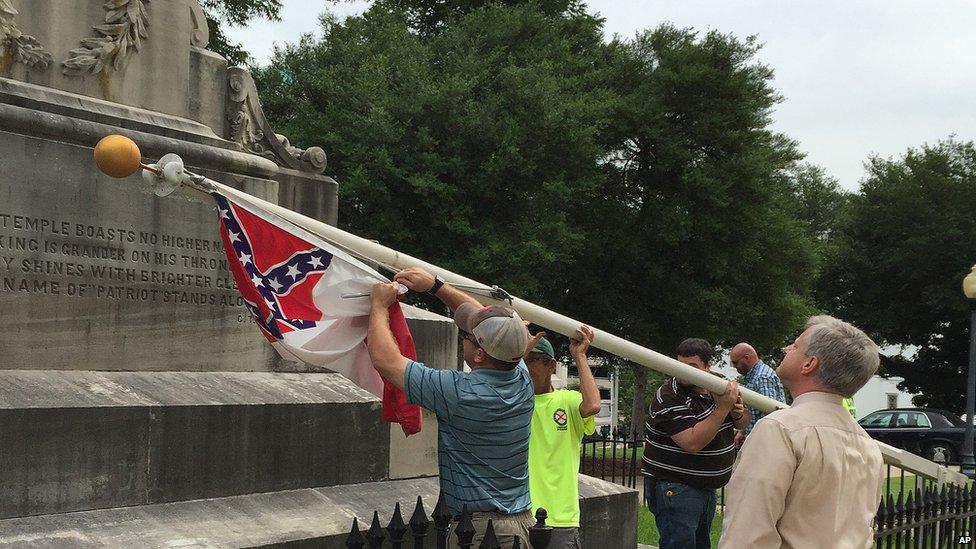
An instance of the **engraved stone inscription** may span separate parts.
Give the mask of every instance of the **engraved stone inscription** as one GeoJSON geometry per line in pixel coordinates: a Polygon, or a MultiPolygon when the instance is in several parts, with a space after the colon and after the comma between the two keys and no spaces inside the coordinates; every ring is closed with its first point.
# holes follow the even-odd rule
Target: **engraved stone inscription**
{"type": "MultiPolygon", "coordinates": [[[[210,197],[182,191],[164,198],[156,197],[139,176],[115,180],[99,173],[93,163],[91,148],[0,130],[0,216],[0,368],[121,370],[264,371],[272,369],[276,353],[253,324],[231,277],[219,236],[216,206],[210,197]]],[[[271,196],[274,181],[213,171],[213,177],[246,187],[258,195],[271,196]]]]}
{"type": "Polygon", "coordinates": [[[178,305],[204,305],[226,307],[241,307],[243,302],[229,273],[222,245],[219,241],[187,235],[148,232],[125,226],[98,226],[65,219],[40,218],[0,210],[0,291],[48,294],[74,298],[138,301],[178,305]]]}

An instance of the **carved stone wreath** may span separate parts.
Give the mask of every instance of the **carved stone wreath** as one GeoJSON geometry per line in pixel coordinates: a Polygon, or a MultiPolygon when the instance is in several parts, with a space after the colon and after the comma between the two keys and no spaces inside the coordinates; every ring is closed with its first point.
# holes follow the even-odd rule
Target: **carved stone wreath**
{"type": "Polygon", "coordinates": [[[105,0],[104,7],[107,13],[104,24],[93,27],[100,36],[84,39],[81,43],[82,47],[70,51],[70,58],[63,62],[63,73],[69,76],[77,76],[107,72],[111,69],[118,70],[132,50],[139,51],[143,40],[148,38],[149,18],[147,5],[150,0],[105,0]]]}
{"type": "Polygon", "coordinates": [[[9,54],[13,60],[33,68],[46,69],[53,63],[53,56],[32,36],[24,35],[13,20],[19,12],[10,4],[9,0],[0,0],[0,49],[5,55],[9,54]]]}

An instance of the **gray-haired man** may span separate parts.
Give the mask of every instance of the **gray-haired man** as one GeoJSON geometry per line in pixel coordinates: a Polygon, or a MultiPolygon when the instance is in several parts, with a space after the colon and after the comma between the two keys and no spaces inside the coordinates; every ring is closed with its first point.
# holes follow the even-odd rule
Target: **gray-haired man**
{"type": "Polygon", "coordinates": [[[882,456],[877,445],[854,420],[842,405],[842,398],[850,396],[863,386],[879,367],[878,347],[870,338],[854,326],[829,316],[816,316],[809,320],[803,333],[785,349],[786,354],[776,372],[794,397],[793,408],[774,412],[759,421],[741,449],[738,462],[727,488],[727,504],[720,547],[730,548],[833,547],[856,548],[871,547],[873,540],[873,522],[881,492],[884,475],[882,456]]]}

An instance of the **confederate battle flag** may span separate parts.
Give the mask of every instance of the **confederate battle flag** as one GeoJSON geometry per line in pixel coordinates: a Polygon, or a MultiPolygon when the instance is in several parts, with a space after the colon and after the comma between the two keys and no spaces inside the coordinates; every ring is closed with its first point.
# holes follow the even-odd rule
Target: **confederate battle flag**
{"type": "MultiPolygon", "coordinates": [[[[384,420],[399,423],[407,436],[421,430],[421,408],[407,403],[404,392],[383,380],[372,366],[365,344],[370,303],[368,297],[343,299],[346,294],[367,294],[375,283],[388,281],[373,269],[294,224],[271,213],[233,201],[218,192],[212,192],[219,211],[220,231],[230,270],[246,305],[263,334],[284,358],[324,367],[340,373],[371,393],[382,398],[384,420]]],[[[402,354],[411,359],[416,359],[415,346],[399,304],[395,302],[390,308],[390,325],[402,354]]]]}

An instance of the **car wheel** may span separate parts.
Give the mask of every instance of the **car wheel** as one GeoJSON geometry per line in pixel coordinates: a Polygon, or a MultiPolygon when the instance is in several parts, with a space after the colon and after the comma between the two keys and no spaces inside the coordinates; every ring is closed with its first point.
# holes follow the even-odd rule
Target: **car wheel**
{"type": "Polygon", "coordinates": [[[942,442],[934,442],[929,448],[927,455],[928,459],[941,464],[953,463],[955,460],[954,450],[950,444],[942,442]]]}

